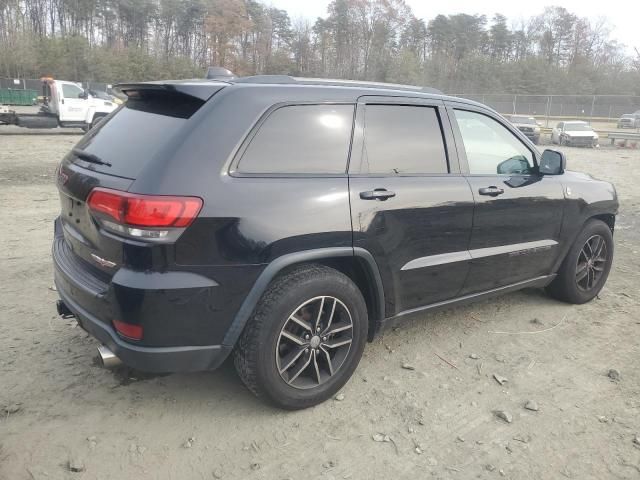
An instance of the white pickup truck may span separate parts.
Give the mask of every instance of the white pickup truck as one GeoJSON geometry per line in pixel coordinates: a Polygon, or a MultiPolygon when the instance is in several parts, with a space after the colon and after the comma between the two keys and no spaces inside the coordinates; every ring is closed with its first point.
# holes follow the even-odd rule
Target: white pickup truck
{"type": "Polygon", "coordinates": [[[0,109],[0,124],[16,125],[21,127],[42,129],[62,127],[90,129],[102,118],[106,116],[118,107],[116,101],[95,97],[74,82],[63,81],[50,78],[42,78],[43,88],[42,94],[44,103],[37,114],[23,114],[7,109],[0,109]]]}

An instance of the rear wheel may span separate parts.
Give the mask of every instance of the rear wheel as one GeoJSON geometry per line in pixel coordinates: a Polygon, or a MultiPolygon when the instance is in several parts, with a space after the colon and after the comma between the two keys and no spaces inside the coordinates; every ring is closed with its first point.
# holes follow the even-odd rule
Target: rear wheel
{"type": "Polygon", "coordinates": [[[613,257],[613,239],[611,230],[604,222],[594,219],[587,223],[571,248],[562,264],[554,281],[547,287],[547,291],[555,298],[569,303],[580,304],[590,301],[600,292],[606,282],[611,268],[613,257]]]}
{"type": "Polygon", "coordinates": [[[309,407],[318,404],[334,395],[348,380],[359,363],[366,342],[368,326],[366,304],[358,287],[345,275],[333,269],[319,265],[306,265],[297,268],[275,280],[264,294],[237,345],[234,355],[236,370],[247,387],[255,394],[282,408],[297,409],[309,407]]]}

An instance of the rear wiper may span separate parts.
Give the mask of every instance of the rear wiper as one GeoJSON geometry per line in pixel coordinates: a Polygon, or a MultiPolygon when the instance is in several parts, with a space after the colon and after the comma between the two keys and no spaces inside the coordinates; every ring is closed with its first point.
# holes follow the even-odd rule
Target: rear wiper
{"type": "Polygon", "coordinates": [[[71,151],[75,156],[83,160],[88,162],[111,167],[112,164],[101,159],[97,156],[93,154],[84,151],[76,148],[71,151]]]}

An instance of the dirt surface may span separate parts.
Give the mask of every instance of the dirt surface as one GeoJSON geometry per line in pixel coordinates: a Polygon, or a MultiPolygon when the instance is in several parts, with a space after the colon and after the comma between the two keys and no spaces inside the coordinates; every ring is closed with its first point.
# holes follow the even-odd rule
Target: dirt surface
{"type": "Polygon", "coordinates": [[[0,453],[0,479],[283,479],[287,478],[356,479],[492,479],[640,479],[640,220],[640,150],[567,149],[570,167],[615,182],[622,204],[615,235],[617,257],[608,283],[598,299],[584,306],[570,306],[547,298],[542,291],[530,290],[412,320],[368,345],[358,370],[338,398],[303,412],[282,412],[259,403],[240,383],[229,362],[216,372],[152,377],[127,370],[107,371],[94,364],[97,343],[71,321],[55,315],[50,246],[58,202],[53,180],[55,165],[79,136],[1,136],[0,141],[0,453]],[[537,412],[524,407],[528,400],[537,404],[537,412]],[[501,409],[511,424],[495,416],[501,409]],[[493,374],[508,380],[501,386],[493,374]]]}

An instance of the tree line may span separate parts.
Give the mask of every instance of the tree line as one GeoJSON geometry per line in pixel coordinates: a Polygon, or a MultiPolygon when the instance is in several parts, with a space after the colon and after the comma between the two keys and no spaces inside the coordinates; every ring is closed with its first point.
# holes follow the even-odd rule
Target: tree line
{"type": "Polygon", "coordinates": [[[68,80],[109,82],[201,77],[207,65],[221,65],[240,75],[271,74],[338,78],[429,85],[450,93],[595,94],[640,95],[640,55],[631,55],[616,41],[606,20],[592,21],[559,7],[547,7],[538,15],[512,23],[499,12],[490,18],[475,14],[437,15],[429,19],[418,19],[404,0],[332,0],[324,17],[291,19],[287,12],[253,0],[0,0],[0,77],[38,78],[44,74],[68,80]]]}

